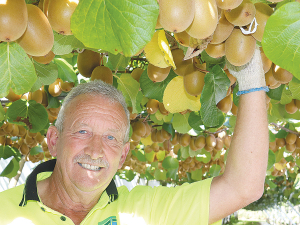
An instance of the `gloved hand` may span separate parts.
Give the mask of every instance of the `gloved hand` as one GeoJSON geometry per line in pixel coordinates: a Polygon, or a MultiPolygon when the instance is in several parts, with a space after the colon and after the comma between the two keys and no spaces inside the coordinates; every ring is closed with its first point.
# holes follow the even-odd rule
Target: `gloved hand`
{"type": "Polygon", "coordinates": [[[226,58],[226,61],[227,67],[230,73],[237,78],[238,83],[239,87],[239,92],[236,94],[239,95],[255,91],[262,90],[267,91],[269,90],[267,86],[266,87],[265,76],[259,48],[257,47],[252,58],[249,62],[244,65],[240,66],[235,66],[231,64],[230,63],[226,58]]]}

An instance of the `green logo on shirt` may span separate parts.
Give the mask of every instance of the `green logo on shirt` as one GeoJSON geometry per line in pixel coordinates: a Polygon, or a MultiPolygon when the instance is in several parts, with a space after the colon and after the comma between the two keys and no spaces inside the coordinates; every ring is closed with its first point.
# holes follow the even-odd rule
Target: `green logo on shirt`
{"type": "Polygon", "coordinates": [[[115,216],[110,216],[112,217],[109,217],[101,222],[98,223],[98,225],[117,225],[117,220],[115,216]]]}

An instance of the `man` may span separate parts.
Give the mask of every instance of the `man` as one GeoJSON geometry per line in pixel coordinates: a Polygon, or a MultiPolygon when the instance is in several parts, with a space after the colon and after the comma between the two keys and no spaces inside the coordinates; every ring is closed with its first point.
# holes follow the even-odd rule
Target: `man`
{"type": "Polygon", "coordinates": [[[263,192],[268,153],[268,134],[266,108],[264,75],[259,50],[256,50],[254,57],[247,65],[238,68],[228,64],[230,71],[237,77],[241,94],[236,125],[227,160],[226,168],[224,174],[215,178],[171,188],[161,187],[154,188],[143,186],[137,186],[130,192],[124,187],[116,188],[112,179],[115,173],[122,165],[129,150],[128,136],[129,130],[129,114],[124,100],[119,92],[111,86],[101,82],[90,82],[73,89],[65,100],[57,120],[56,125],[49,128],[47,135],[48,148],[53,156],[57,157],[56,161],[48,161],[38,166],[28,178],[25,187],[21,186],[6,191],[0,194],[0,199],[4,199],[0,208],[0,224],[137,224],[211,224],[260,198],[263,192]]]}

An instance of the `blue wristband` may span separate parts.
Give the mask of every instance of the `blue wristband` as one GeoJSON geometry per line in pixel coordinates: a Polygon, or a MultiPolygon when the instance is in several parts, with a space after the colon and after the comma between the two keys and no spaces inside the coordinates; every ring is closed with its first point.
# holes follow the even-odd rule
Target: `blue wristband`
{"type": "Polygon", "coordinates": [[[239,96],[243,94],[249,93],[257,91],[261,91],[262,90],[266,92],[270,91],[269,90],[268,86],[264,86],[266,87],[254,88],[252,88],[247,90],[239,91],[237,92],[237,96],[239,96]]]}

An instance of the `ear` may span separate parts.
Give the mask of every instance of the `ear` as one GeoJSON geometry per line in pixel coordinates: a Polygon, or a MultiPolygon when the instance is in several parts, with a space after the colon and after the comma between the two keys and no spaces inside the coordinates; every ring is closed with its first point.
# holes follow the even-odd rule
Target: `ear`
{"type": "Polygon", "coordinates": [[[53,157],[56,157],[57,153],[57,151],[56,146],[59,134],[59,133],[56,127],[55,126],[51,126],[48,128],[47,135],[47,142],[49,151],[53,157]]]}
{"type": "Polygon", "coordinates": [[[130,144],[128,141],[123,147],[122,154],[120,160],[118,169],[120,169],[125,161],[126,158],[130,148],[130,144]]]}

